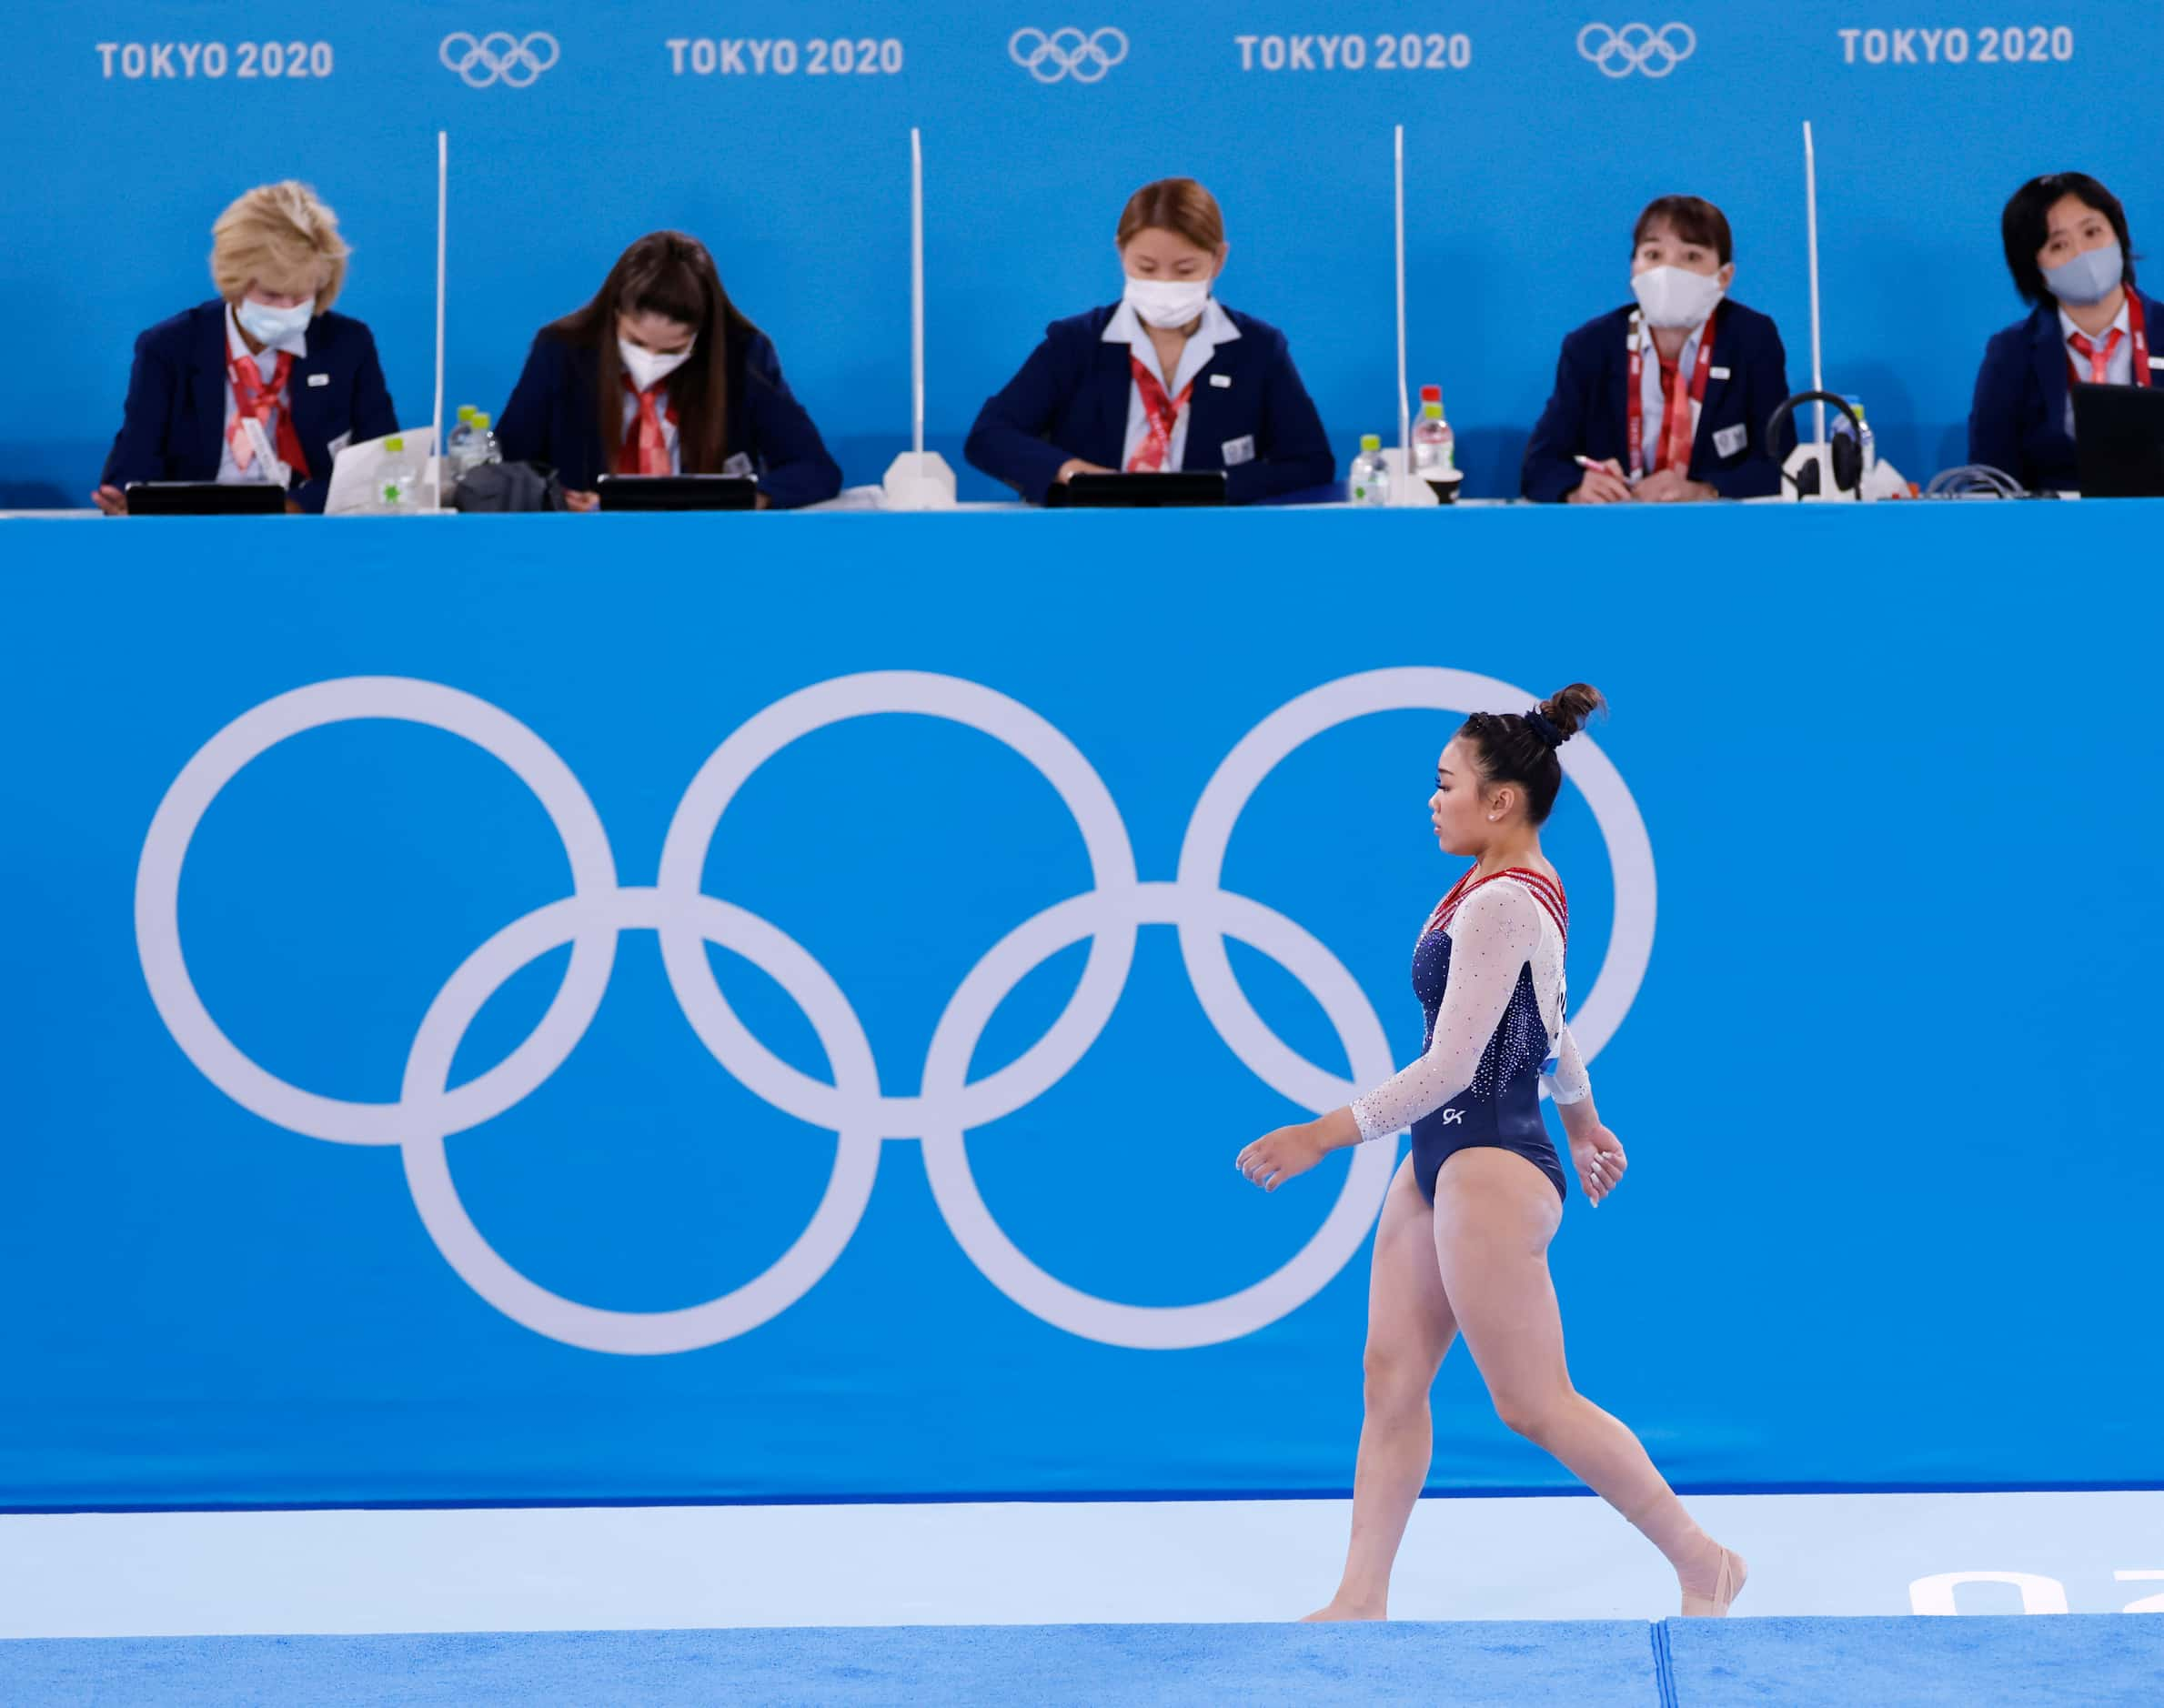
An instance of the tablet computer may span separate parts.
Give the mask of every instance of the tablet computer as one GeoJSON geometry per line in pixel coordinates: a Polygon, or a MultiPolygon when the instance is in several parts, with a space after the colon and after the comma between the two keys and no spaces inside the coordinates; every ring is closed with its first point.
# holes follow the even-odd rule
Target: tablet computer
{"type": "Polygon", "coordinates": [[[266,482],[226,484],[206,481],[178,481],[171,482],[132,482],[124,489],[130,516],[285,515],[287,494],[283,487],[266,482]]]}
{"type": "Polygon", "coordinates": [[[2078,488],[2085,497],[2164,497],[2164,390],[2148,387],[2083,384],[2072,386],[2078,488]]]}
{"type": "Polygon", "coordinates": [[[1077,473],[1065,483],[1054,483],[1047,495],[1047,507],[1144,507],[1223,506],[1227,503],[1226,477],[1223,470],[1169,472],[1077,473]]]}
{"type": "Polygon", "coordinates": [[[600,510],[609,511],[750,510],[756,507],[757,484],[753,478],[740,476],[711,474],[654,476],[627,476],[603,474],[597,483],[600,510]]]}

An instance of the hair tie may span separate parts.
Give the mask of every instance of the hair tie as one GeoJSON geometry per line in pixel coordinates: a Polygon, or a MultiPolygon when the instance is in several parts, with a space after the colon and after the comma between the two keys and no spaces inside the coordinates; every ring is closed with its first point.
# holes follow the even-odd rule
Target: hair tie
{"type": "Polygon", "coordinates": [[[1526,709],[1523,716],[1525,723],[1551,750],[1557,749],[1566,738],[1563,732],[1537,708],[1526,709]]]}

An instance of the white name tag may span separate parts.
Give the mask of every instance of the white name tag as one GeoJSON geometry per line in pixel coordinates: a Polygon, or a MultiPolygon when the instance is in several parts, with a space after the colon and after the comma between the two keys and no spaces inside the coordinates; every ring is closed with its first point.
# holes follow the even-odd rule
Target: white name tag
{"type": "Polygon", "coordinates": [[[1244,436],[1223,442],[1221,447],[1222,459],[1225,467],[1230,468],[1253,461],[1255,457],[1255,447],[1253,436],[1244,436]]]}
{"type": "Polygon", "coordinates": [[[1748,442],[1748,429],[1746,424],[1738,424],[1726,428],[1716,430],[1712,437],[1716,454],[1724,457],[1735,455],[1744,449],[1748,442]]]}
{"type": "Polygon", "coordinates": [[[307,382],[309,387],[321,387],[329,386],[331,377],[326,372],[308,375],[307,382]]]}
{"type": "Polygon", "coordinates": [[[1731,369],[1725,367],[1715,366],[1709,368],[1709,378],[1715,380],[1725,380],[1730,377],[1731,369]]]}
{"type": "Polygon", "coordinates": [[[2164,369],[2164,357],[2151,356],[2149,359],[2149,366],[2153,370],[2164,369]]]}
{"type": "Polygon", "coordinates": [[[1233,379],[1229,375],[1220,374],[1213,374],[1209,377],[1211,385],[1214,387],[1221,388],[1230,388],[1233,384],[1233,379]]]}

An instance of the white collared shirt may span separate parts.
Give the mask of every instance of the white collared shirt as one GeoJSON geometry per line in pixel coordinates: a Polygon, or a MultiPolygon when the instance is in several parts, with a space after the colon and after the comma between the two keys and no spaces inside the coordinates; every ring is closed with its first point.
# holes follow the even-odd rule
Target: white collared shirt
{"type": "MultiPolygon", "coordinates": [[[[1650,327],[1645,329],[1646,345],[1639,379],[1642,413],[1642,452],[1645,468],[1649,474],[1657,465],[1667,402],[1661,381],[1662,368],[1650,327]]],[[[1703,322],[1692,330],[1677,358],[1676,371],[1687,387],[1706,324],[1703,322]]],[[[1695,447],[1696,420],[1692,422],[1695,447]]]]}
{"type": "MultiPolygon", "coordinates": [[[[2121,308],[2099,338],[2089,340],[2094,344],[2109,343],[2116,329],[2119,336],[2107,360],[2106,384],[2123,385],[2133,384],[2133,355],[2129,313],[2125,300],[2121,308]]],[[[2086,383],[2089,377],[2089,360],[2075,350],[2070,341],[2077,334],[2087,337],[2062,306],[2058,312],[2063,348],[2077,377],[2086,383]]],[[[2075,427],[2071,386],[2068,388],[2064,427],[2069,437],[2074,436],[2075,427]]]]}
{"type": "MultiPolygon", "coordinates": [[[[1211,359],[1219,345],[1239,338],[1239,329],[1213,296],[1205,302],[1200,323],[1184,346],[1169,396],[1176,400],[1211,359]]],[[[1128,302],[1122,301],[1101,336],[1103,342],[1128,345],[1133,356],[1162,379],[1163,376],[1149,332],[1128,302]]],[[[1120,467],[1125,469],[1149,434],[1150,419],[1139,384],[1131,377],[1129,411],[1120,467]]],[[[1163,472],[1182,471],[1191,411],[1188,403],[1180,405],[1163,466],[1163,472]]]]}
{"type": "MultiPolygon", "coordinates": [[[[272,477],[260,457],[253,458],[247,468],[240,467],[234,459],[232,443],[225,433],[236,418],[237,403],[228,369],[224,385],[225,415],[221,429],[220,466],[216,478],[218,484],[267,483],[272,477]]],[[[267,346],[252,357],[266,385],[275,377],[280,350],[289,350],[297,361],[307,357],[307,340],[305,328],[278,346],[267,346]]],[[[237,360],[250,355],[239,327],[234,306],[228,303],[226,316],[228,354],[237,360]]],[[[279,411],[274,407],[266,425],[266,434],[275,447],[279,411]]]]}

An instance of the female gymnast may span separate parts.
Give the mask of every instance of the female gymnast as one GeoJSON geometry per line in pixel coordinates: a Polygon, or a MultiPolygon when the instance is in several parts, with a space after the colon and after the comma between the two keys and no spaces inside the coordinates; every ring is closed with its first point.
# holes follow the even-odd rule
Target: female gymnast
{"type": "Polygon", "coordinates": [[[1473,714],[1443,750],[1429,812],[1442,850],[1475,860],[1442,899],[1416,940],[1412,976],[1428,1029],[1423,1058],[1365,1096],[1313,1121],[1281,1128],[1247,1145],[1236,1160],[1247,1178],[1270,1191],[1315,1165],[1326,1151],[1411,1129],[1412,1150],[1389,1188],[1374,1241],[1365,1356],[1364,1417],[1358,1453],[1350,1548],[1338,1592],[1311,1620],[1384,1619],[1393,1560],[1431,1463],[1430,1387],[1461,1328],[1501,1421],[1555,1456],[1646,1534],[1676,1570],[1684,1615],[1725,1615],[1746,1580],[1746,1562],[1700,1530],[1628,1428],[1572,1387],[1545,1251],[1560,1222],[1566,1180],[1538,1109],[1545,1063],[1583,1189],[1595,1205],[1620,1182],[1627,1163],[1620,1141],[1599,1122],[1581,1057],[1565,1022],[1564,953],[1569,916],[1560,879],[1541,852],[1539,833],[1562,785],[1557,749],[1605,700],[1593,687],[1575,683],[1525,714],[1473,714]]]}

